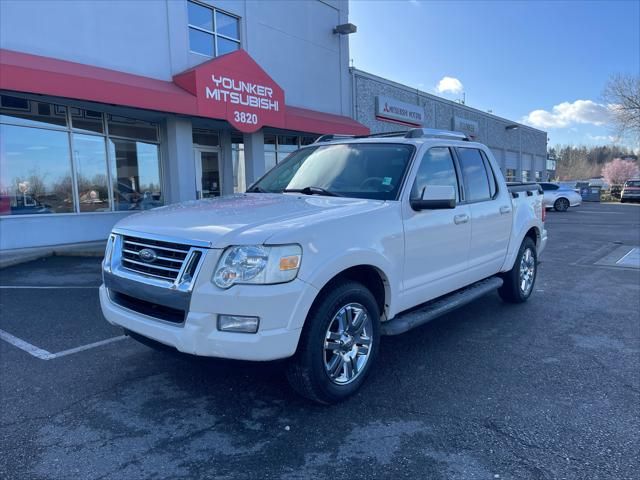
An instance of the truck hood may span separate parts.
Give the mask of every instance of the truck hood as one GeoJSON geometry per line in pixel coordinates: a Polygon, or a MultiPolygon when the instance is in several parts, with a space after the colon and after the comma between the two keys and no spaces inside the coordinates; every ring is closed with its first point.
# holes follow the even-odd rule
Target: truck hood
{"type": "MultiPolygon", "coordinates": [[[[307,226],[319,222],[325,222],[330,218],[343,217],[367,212],[385,206],[385,201],[336,197],[311,196],[292,194],[257,194],[238,194],[224,197],[179,203],[143,212],[127,217],[116,224],[115,228],[126,230],[133,235],[138,234],[143,237],[148,234],[171,238],[188,243],[191,241],[204,242],[212,248],[221,248],[237,244],[265,244],[271,236],[296,226],[307,226]]],[[[290,241],[295,242],[293,235],[290,241]]]]}

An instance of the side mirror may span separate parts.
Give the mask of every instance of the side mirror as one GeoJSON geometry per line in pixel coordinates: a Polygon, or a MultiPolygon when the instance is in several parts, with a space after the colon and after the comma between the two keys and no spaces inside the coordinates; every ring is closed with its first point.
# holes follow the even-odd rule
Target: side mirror
{"type": "Polygon", "coordinates": [[[410,204],[413,210],[419,211],[429,209],[452,209],[456,207],[456,196],[455,187],[448,185],[429,185],[424,188],[420,199],[414,199],[410,200],[410,204]]]}

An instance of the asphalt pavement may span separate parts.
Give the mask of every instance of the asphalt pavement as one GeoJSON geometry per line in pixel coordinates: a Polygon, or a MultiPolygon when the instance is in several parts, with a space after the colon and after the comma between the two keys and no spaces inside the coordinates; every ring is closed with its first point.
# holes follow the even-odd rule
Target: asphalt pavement
{"type": "Polygon", "coordinates": [[[588,204],[564,213],[548,212],[549,241],[532,298],[525,305],[505,305],[495,293],[405,335],[383,338],[377,367],[360,393],[342,404],[326,407],[311,404],[296,396],[287,385],[280,362],[254,364],[156,352],[126,337],[103,320],[98,304],[99,258],[52,257],[0,270],[0,479],[306,479],[360,478],[489,479],[637,479],[640,466],[640,269],[616,266],[616,256],[640,245],[640,205],[588,204]]]}

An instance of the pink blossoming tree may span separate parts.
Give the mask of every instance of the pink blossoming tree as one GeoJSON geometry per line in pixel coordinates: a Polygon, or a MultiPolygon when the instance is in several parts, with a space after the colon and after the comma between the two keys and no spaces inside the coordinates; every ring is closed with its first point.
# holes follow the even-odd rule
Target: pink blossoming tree
{"type": "Polygon", "coordinates": [[[602,170],[602,174],[606,182],[610,185],[620,185],[630,178],[638,177],[639,173],[639,168],[637,163],[631,160],[624,160],[617,158],[606,164],[602,170]]]}

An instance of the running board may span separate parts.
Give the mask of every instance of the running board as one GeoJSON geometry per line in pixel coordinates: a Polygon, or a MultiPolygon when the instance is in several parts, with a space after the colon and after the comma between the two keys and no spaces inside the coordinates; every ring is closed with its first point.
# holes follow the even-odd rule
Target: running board
{"type": "Polygon", "coordinates": [[[426,324],[432,320],[464,305],[502,286],[503,280],[498,277],[490,277],[490,278],[480,281],[462,289],[446,295],[400,315],[391,320],[381,324],[381,331],[382,335],[399,335],[419,326],[426,324]]]}

